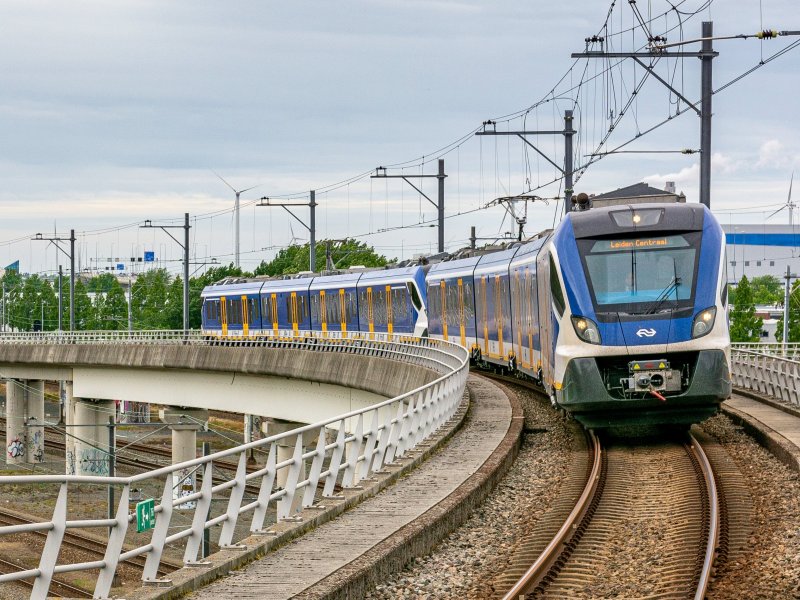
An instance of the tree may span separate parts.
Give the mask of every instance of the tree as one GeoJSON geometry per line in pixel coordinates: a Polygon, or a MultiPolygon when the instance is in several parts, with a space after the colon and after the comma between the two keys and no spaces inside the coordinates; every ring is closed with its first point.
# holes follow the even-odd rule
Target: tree
{"type": "MultiPolygon", "coordinates": [[[[796,342],[800,341],[800,279],[793,283],[790,291],[789,306],[789,321],[788,342],[796,342]]],[[[782,315],[778,320],[775,337],[778,342],[783,342],[783,325],[784,319],[782,315]]]]}
{"type": "Polygon", "coordinates": [[[750,283],[753,293],[754,302],[758,305],[774,305],[783,301],[784,297],[784,290],[783,285],[777,277],[770,275],[764,275],[753,278],[750,283]]]}
{"type": "Polygon", "coordinates": [[[165,313],[167,302],[167,291],[170,281],[170,276],[165,269],[154,269],[140,275],[132,287],[132,313],[135,329],[163,329],[167,327],[167,319],[165,313]]]}
{"type": "MultiPolygon", "coordinates": [[[[379,267],[386,266],[390,261],[384,256],[377,254],[371,246],[353,239],[348,239],[343,242],[331,242],[332,250],[331,256],[334,268],[345,269],[355,265],[362,265],[368,267],[379,267]]],[[[254,271],[255,275],[262,275],[275,276],[298,273],[309,269],[310,248],[308,243],[281,249],[272,261],[268,262],[263,261],[254,271]]],[[[326,241],[324,240],[316,245],[315,253],[318,270],[324,269],[326,265],[326,241]]]]}
{"type": "Polygon", "coordinates": [[[115,276],[108,274],[104,274],[90,280],[89,287],[94,289],[96,294],[94,302],[94,320],[91,328],[101,330],[123,330],[127,328],[128,312],[127,300],[125,292],[115,276]],[[97,282],[98,278],[102,281],[97,282]]]}
{"type": "Polygon", "coordinates": [[[753,291],[746,276],[743,276],[736,288],[735,298],[736,302],[730,312],[730,333],[731,341],[736,342],[754,342],[759,341],[763,324],[761,319],[755,316],[755,303],[753,297],[753,291]]]}
{"type": "Polygon", "coordinates": [[[164,313],[166,328],[174,330],[183,330],[183,285],[182,278],[177,275],[168,288],[164,313]]]}

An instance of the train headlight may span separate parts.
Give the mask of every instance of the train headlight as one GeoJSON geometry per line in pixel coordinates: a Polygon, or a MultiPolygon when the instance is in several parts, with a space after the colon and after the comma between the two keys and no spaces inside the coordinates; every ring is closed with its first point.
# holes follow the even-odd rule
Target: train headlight
{"type": "Polygon", "coordinates": [[[702,311],[695,316],[692,327],[692,338],[696,338],[701,337],[710,332],[714,325],[716,314],[716,307],[711,307],[702,311]]]}
{"type": "Polygon", "coordinates": [[[601,339],[597,325],[591,320],[585,317],[573,316],[572,315],[571,320],[576,333],[581,340],[593,344],[601,344],[601,339]]]}

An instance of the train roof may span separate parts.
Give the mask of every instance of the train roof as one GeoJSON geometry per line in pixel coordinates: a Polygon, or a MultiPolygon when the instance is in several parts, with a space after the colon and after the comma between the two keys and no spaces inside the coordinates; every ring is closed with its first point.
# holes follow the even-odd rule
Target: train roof
{"type": "Polygon", "coordinates": [[[216,285],[206,286],[201,293],[201,298],[210,297],[217,297],[224,296],[231,293],[244,294],[257,294],[261,290],[264,280],[244,280],[239,282],[233,281],[226,281],[216,285]]]}
{"type": "Polygon", "coordinates": [[[575,239],[634,232],[681,231],[702,231],[706,210],[703,204],[683,204],[643,203],[594,208],[583,211],[575,211],[568,213],[567,218],[572,223],[575,239]],[[639,214],[642,218],[639,225],[632,221],[633,216],[639,214]]]}
{"type": "Polygon", "coordinates": [[[431,266],[428,275],[428,280],[438,280],[459,275],[472,275],[475,267],[481,259],[481,256],[473,256],[467,258],[437,263],[431,266]]]}
{"type": "Polygon", "coordinates": [[[482,255],[475,269],[475,274],[481,273],[492,272],[500,270],[504,267],[507,269],[509,264],[519,249],[519,246],[517,246],[503,251],[482,255]]]}
{"type": "Polygon", "coordinates": [[[362,272],[349,273],[326,276],[316,276],[308,289],[312,290],[347,287],[355,287],[362,275],[362,272]]]}
{"type": "Polygon", "coordinates": [[[383,270],[367,271],[363,272],[359,281],[359,285],[367,283],[371,284],[378,283],[390,283],[403,282],[416,279],[417,275],[424,270],[416,264],[415,266],[383,270]]]}
{"type": "Polygon", "coordinates": [[[267,292],[280,292],[293,291],[308,290],[314,278],[312,277],[299,277],[301,278],[265,280],[261,289],[262,293],[267,292]]]}

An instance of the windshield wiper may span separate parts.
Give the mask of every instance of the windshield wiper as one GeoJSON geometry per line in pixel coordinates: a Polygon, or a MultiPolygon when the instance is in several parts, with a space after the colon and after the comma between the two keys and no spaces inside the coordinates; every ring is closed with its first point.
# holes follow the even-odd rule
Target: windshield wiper
{"type": "MultiPolygon", "coordinates": [[[[680,284],[680,277],[675,276],[665,288],[661,292],[656,299],[651,307],[646,310],[643,314],[654,314],[658,309],[669,297],[673,290],[676,290],[680,284]]],[[[676,301],[677,299],[677,292],[676,294],[676,301]]]]}

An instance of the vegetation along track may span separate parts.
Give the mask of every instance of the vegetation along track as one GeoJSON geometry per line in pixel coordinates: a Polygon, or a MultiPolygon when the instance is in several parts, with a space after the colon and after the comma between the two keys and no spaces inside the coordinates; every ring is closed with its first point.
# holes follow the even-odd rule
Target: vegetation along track
{"type": "Polygon", "coordinates": [[[714,475],[700,445],[690,436],[682,442],[663,440],[644,445],[638,442],[617,441],[603,447],[595,435],[589,434],[592,465],[580,498],[559,531],[505,598],[535,598],[656,596],[662,598],[703,598],[711,578],[718,537],[720,520],[714,475]]]}

